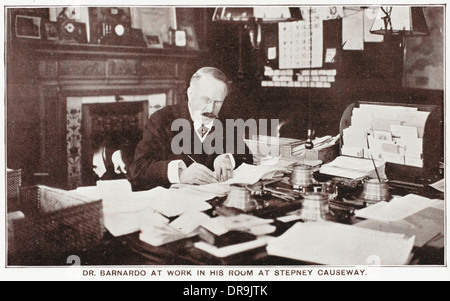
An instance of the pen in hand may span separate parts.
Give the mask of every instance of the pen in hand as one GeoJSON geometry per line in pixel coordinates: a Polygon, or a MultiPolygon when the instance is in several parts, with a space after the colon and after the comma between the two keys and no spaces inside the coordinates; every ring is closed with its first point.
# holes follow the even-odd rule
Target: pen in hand
{"type": "MultiPolygon", "coordinates": [[[[196,163],[198,162],[189,155],[186,156],[194,163],[196,163]]],[[[217,182],[219,182],[217,178],[212,174],[211,173],[212,178],[217,182]]]]}

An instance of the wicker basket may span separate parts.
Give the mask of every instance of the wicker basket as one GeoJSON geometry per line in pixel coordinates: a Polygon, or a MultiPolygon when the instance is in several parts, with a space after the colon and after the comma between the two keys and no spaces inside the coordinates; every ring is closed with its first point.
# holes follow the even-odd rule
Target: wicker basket
{"type": "Polygon", "coordinates": [[[81,251],[98,244],[103,236],[104,229],[103,222],[102,200],[88,200],[64,190],[52,188],[47,186],[37,185],[38,186],[22,187],[19,195],[22,211],[26,218],[16,220],[11,223],[12,231],[8,231],[11,236],[7,241],[13,245],[8,247],[8,250],[14,250],[19,253],[39,252],[39,254],[44,254],[55,253],[62,254],[72,252],[81,251]]]}
{"type": "Polygon", "coordinates": [[[7,198],[9,199],[13,199],[18,198],[20,186],[21,186],[22,178],[22,174],[21,169],[13,170],[15,169],[7,169],[7,198]]]}

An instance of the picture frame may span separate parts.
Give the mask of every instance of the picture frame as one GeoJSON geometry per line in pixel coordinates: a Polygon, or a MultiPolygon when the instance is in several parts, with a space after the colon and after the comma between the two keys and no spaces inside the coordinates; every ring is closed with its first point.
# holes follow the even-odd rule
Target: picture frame
{"type": "Polygon", "coordinates": [[[163,42],[161,36],[158,34],[144,34],[144,38],[146,42],[148,48],[163,48],[163,42]]]}
{"type": "Polygon", "coordinates": [[[48,21],[44,23],[45,37],[46,40],[51,41],[55,41],[59,39],[59,32],[57,24],[57,22],[48,21]]]}
{"type": "Polygon", "coordinates": [[[176,7],[166,7],[156,6],[154,7],[131,7],[131,21],[132,27],[137,28],[141,28],[144,34],[144,36],[158,34],[163,45],[170,43],[169,33],[170,29],[177,28],[176,21],[176,7]]]}
{"type": "Polygon", "coordinates": [[[16,15],[14,20],[15,26],[15,35],[17,38],[38,39],[42,39],[42,27],[41,29],[42,17],[22,15],[16,15]]]}
{"type": "Polygon", "coordinates": [[[70,43],[87,44],[87,38],[86,23],[76,22],[72,20],[67,20],[58,25],[59,41],[62,43],[70,43]]]}
{"type": "Polygon", "coordinates": [[[199,50],[199,47],[197,39],[194,28],[191,26],[180,26],[180,29],[185,31],[186,33],[186,48],[188,49],[195,50],[199,50]]]}

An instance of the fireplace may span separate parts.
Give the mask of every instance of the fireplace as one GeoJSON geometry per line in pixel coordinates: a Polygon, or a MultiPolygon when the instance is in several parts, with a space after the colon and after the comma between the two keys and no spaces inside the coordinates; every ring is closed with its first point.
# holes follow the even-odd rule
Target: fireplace
{"type": "Polygon", "coordinates": [[[160,93],[161,94],[141,95],[132,95],[89,97],[68,97],[66,102],[67,108],[67,170],[69,187],[74,187],[90,185],[94,185],[96,178],[92,169],[92,160],[95,148],[101,144],[109,137],[118,136],[119,139],[128,139],[133,137],[120,137],[120,135],[133,136],[134,140],[141,135],[144,127],[150,115],[166,105],[166,94],[160,93]]]}
{"type": "Polygon", "coordinates": [[[92,184],[92,179],[89,174],[92,166],[92,158],[91,140],[96,130],[96,136],[101,127],[110,127],[114,130],[121,126],[131,126],[141,130],[152,113],[163,106],[177,103],[185,96],[188,80],[198,67],[196,63],[198,52],[178,49],[164,50],[97,46],[57,45],[42,45],[38,48],[30,48],[36,64],[36,72],[39,79],[37,87],[39,126],[38,134],[39,148],[39,161],[33,171],[35,182],[65,189],[73,189],[77,187],[92,184]]]}

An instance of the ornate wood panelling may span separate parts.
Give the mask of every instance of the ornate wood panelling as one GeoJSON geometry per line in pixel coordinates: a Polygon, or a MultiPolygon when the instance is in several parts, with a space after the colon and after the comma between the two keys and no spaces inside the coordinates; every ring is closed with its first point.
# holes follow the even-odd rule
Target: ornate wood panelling
{"type": "MultiPolygon", "coordinates": [[[[88,96],[135,95],[147,95],[155,93],[167,93],[167,104],[176,103],[187,87],[186,73],[195,71],[199,52],[179,49],[157,49],[116,47],[96,45],[70,45],[47,43],[37,43],[33,41],[22,41],[11,48],[17,51],[26,50],[21,53],[20,59],[25,64],[27,60],[35,66],[30,72],[28,67],[25,75],[15,71],[13,80],[20,81],[25,76],[35,82],[35,91],[29,91],[30,95],[38,95],[39,109],[35,116],[28,116],[39,120],[39,162],[32,172],[46,176],[45,184],[71,189],[80,185],[80,159],[83,142],[80,127],[82,115],[81,104],[72,99],[88,96]]],[[[13,103],[18,91],[10,91],[8,101],[13,103]]],[[[11,124],[15,121],[9,120],[11,124]]]]}

